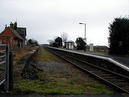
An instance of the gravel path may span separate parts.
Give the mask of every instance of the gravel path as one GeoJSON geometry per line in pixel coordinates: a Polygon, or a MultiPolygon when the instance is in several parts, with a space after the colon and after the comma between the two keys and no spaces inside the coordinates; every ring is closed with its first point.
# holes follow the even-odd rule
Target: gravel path
{"type": "Polygon", "coordinates": [[[44,71],[45,72],[50,71],[48,72],[53,71],[60,71],[58,72],[63,71],[61,72],[66,71],[67,71],[67,68],[65,63],[58,62],[52,61],[50,62],[37,62],[36,64],[38,69],[40,69],[44,71]]]}

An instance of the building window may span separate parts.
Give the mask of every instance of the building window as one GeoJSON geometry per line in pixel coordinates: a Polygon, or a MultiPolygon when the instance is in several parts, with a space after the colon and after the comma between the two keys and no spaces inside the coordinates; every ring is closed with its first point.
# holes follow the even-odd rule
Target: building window
{"type": "Polygon", "coordinates": [[[0,44],[2,44],[2,40],[0,40],[0,44]]]}

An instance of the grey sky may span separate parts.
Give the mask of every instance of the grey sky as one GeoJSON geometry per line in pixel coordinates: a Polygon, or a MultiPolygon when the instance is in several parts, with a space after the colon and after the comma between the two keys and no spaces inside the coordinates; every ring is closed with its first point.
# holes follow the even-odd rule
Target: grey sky
{"type": "Polygon", "coordinates": [[[78,36],[83,37],[84,37],[84,25],[80,25],[79,22],[85,22],[87,25],[87,40],[89,45],[89,43],[93,43],[96,45],[108,45],[108,41],[107,38],[109,34],[108,28],[110,23],[112,22],[114,18],[119,17],[129,17],[129,0],[0,0],[0,14],[1,12],[0,19],[0,30],[1,32],[4,28],[4,24],[8,24],[12,21],[16,21],[18,22],[18,26],[22,26],[27,27],[27,30],[28,38],[33,38],[37,40],[41,43],[48,43],[48,40],[52,39],[56,36],[61,36],[61,33],[64,32],[68,34],[68,39],[71,40],[75,40],[78,36]]]}

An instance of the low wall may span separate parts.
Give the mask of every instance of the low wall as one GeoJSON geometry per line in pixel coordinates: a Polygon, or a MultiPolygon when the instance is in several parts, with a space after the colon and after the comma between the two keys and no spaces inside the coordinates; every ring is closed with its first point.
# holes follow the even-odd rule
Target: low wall
{"type": "Polygon", "coordinates": [[[34,50],[26,59],[24,63],[24,67],[21,74],[22,77],[28,79],[38,79],[38,76],[36,75],[37,71],[37,70],[34,66],[35,62],[34,58],[38,55],[39,51],[39,47],[38,49],[34,50]]]}

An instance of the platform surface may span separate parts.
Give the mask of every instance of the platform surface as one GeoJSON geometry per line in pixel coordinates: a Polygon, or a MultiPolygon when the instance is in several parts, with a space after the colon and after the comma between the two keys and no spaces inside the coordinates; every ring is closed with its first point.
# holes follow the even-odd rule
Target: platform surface
{"type": "MultiPolygon", "coordinates": [[[[110,58],[128,67],[129,67],[129,58],[121,57],[114,56],[110,55],[102,54],[92,53],[81,51],[74,50],[74,52],[78,52],[84,54],[88,54],[92,55],[105,57],[110,58]]],[[[73,51],[72,49],[71,51],[73,51]]]]}

